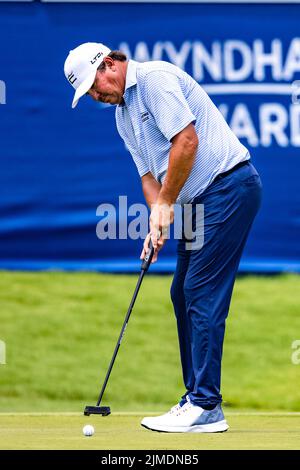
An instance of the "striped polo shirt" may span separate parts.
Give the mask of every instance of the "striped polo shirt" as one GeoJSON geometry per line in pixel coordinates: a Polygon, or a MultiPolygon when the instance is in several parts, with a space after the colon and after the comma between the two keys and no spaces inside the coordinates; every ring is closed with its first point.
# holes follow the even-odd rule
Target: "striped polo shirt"
{"type": "Polygon", "coordinates": [[[173,64],[162,61],[154,61],[141,63],[132,60],[128,62],[124,95],[124,104],[116,106],[116,122],[118,131],[130,152],[138,170],[140,177],[150,172],[159,183],[163,184],[167,172],[171,143],[171,139],[191,123],[195,125],[199,142],[195,159],[191,172],[179,194],[176,202],[180,204],[189,203],[206,189],[217,175],[230,169],[240,162],[250,158],[249,153],[230,129],[222,115],[203,89],[192,77],[173,64]]]}

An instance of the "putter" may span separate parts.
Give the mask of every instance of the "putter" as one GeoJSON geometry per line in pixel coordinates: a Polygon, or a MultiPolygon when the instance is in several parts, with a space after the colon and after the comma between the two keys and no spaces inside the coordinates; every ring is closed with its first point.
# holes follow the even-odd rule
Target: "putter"
{"type": "Polygon", "coordinates": [[[150,239],[148,252],[147,253],[142,261],[141,270],[134,293],[127,312],[117,343],[105,378],[98,400],[96,406],[86,406],[84,410],[84,415],[88,416],[94,414],[105,416],[109,415],[111,412],[110,407],[106,406],[100,406],[101,401],[113,367],[126,328],[136,299],[144,276],[148,269],[151,263],[152,258],[154,253],[154,249],[152,245],[151,239],[150,239]]]}

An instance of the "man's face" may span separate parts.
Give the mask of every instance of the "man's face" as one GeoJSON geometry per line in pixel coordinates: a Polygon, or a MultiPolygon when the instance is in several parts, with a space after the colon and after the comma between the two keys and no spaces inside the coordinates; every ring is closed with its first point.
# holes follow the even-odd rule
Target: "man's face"
{"type": "Polygon", "coordinates": [[[115,104],[121,104],[123,101],[123,96],[125,85],[125,76],[123,72],[121,62],[115,62],[109,58],[107,58],[111,60],[106,60],[106,67],[104,71],[97,71],[96,77],[93,85],[88,92],[88,93],[95,101],[99,101],[104,103],[115,104]]]}

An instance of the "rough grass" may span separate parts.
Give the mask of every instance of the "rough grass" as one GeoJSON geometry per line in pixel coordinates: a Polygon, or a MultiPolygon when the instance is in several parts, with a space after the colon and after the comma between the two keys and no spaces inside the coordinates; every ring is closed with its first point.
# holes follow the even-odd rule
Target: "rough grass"
{"type": "MultiPolygon", "coordinates": [[[[5,341],[7,350],[6,365],[0,365],[0,411],[81,411],[86,404],[94,404],[99,392],[136,283],[136,276],[49,272],[42,273],[0,272],[0,339],[5,341]]],[[[300,337],[300,277],[295,274],[269,277],[242,277],[237,279],[227,326],[224,351],[222,390],[225,406],[239,409],[300,410],[300,403],[298,391],[300,366],[292,363],[292,342],[300,337]]],[[[170,276],[148,276],[144,281],[121,346],[103,402],[111,406],[112,410],[163,410],[176,403],[183,391],[175,322],[169,297],[170,276]]]]}

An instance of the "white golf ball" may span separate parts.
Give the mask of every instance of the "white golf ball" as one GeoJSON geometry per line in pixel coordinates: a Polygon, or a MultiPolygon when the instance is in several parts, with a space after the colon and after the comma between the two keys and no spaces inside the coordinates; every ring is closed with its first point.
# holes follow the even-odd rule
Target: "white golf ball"
{"type": "Polygon", "coordinates": [[[88,437],[93,435],[94,433],[94,427],[91,425],[85,425],[83,428],[83,434],[88,437]]]}

